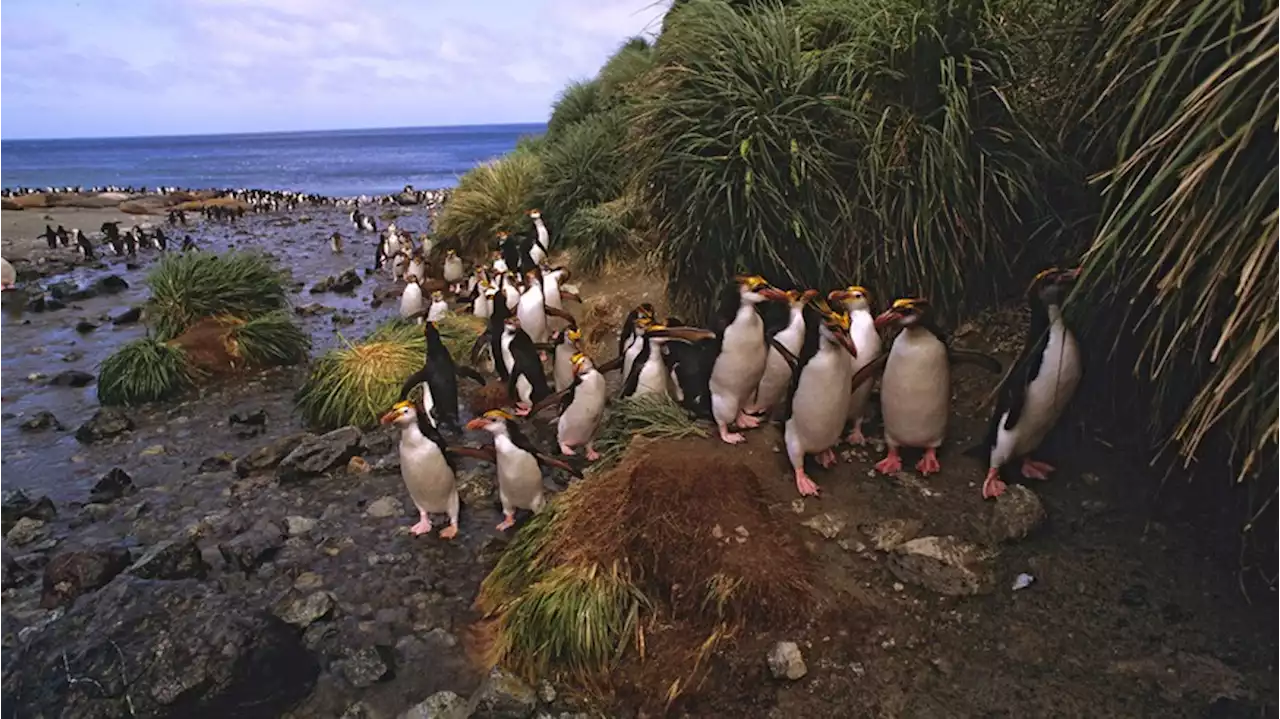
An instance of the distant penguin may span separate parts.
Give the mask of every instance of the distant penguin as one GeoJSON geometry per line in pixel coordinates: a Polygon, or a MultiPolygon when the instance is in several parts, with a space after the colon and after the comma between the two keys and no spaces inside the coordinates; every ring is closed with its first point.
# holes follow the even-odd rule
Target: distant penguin
{"type": "Polygon", "coordinates": [[[92,244],[80,229],[74,229],[74,236],[78,251],[83,258],[87,260],[93,260],[97,258],[92,244]]]}
{"type": "Polygon", "coordinates": [[[56,249],[58,240],[58,234],[52,229],[50,225],[46,224],[45,228],[45,232],[37,237],[40,238],[45,239],[49,249],[56,249]]]}
{"type": "Polygon", "coordinates": [[[432,293],[431,302],[427,311],[427,322],[434,323],[442,321],[449,313],[449,307],[444,298],[443,292],[437,290],[432,293]]]}
{"type": "Polygon", "coordinates": [[[332,252],[336,254],[341,254],[343,251],[343,239],[340,233],[335,231],[330,238],[330,247],[332,252]]]}
{"type": "Polygon", "coordinates": [[[0,257],[0,291],[5,291],[13,289],[16,285],[16,270],[8,260],[0,257]]]}

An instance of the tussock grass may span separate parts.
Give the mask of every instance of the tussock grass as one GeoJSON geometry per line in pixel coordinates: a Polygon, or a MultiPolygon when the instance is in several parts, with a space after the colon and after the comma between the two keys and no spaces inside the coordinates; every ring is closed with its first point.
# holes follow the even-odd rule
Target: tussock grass
{"type": "Polygon", "coordinates": [[[626,40],[601,68],[597,75],[600,103],[610,106],[628,102],[636,93],[637,86],[645,75],[653,68],[655,58],[652,46],[645,38],[637,36],[626,40]]]}
{"type": "Polygon", "coordinates": [[[555,140],[570,127],[592,116],[602,109],[602,100],[600,96],[600,83],[595,80],[573,82],[564,88],[554,103],[546,135],[549,142],[555,140]]]}
{"type": "Polygon", "coordinates": [[[475,168],[463,175],[436,223],[436,236],[447,242],[456,242],[462,253],[474,256],[495,244],[498,231],[519,232],[526,230],[528,222],[525,212],[532,207],[541,172],[541,161],[536,153],[521,150],[475,168]]]}
{"type": "Polygon", "coordinates": [[[397,401],[402,383],[408,376],[422,367],[425,350],[425,339],[418,325],[397,320],[381,325],[360,342],[331,350],[319,359],[296,397],[299,412],[310,426],[326,431],[349,425],[367,428],[375,426],[379,418],[397,401]]]}
{"type": "Polygon", "coordinates": [[[290,313],[285,310],[275,310],[230,327],[231,337],[235,340],[242,355],[250,366],[261,367],[297,364],[306,360],[311,347],[311,337],[295,324],[290,313]]]}
{"type": "Polygon", "coordinates": [[[643,437],[651,439],[680,439],[688,437],[706,437],[706,432],[691,419],[687,412],[668,396],[650,394],[621,399],[611,404],[605,416],[594,445],[602,458],[592,465],[592,473],[610,467],[622,455],[636,437],[643,437]]]}
{"type": "MultiPolygon", "coordinates": [[[[553,142],[549,142],[542,152],[541,195],[548,218],[571,218],[579,209],[610,201],[618,197],[626,179],[626,164],[622,149],[626,134],[626,115],[620,109],[593,115],[565,129],[553,142]]],[[[566,222],[563,234],[567,245],[575,244],[579,239],[566,222]]]]}
{"type": "Polygon", "coordinates": [[[575,212],[565,229],[566,236],[572,237],[576,248],[574,259],[575,268],[589,274],[599,274],[611,263],[624,263],[636,260],[654,248],[646,233],[647,215],[635,195],[628,193],[610,202],[582,208],[575,212]]]}
{"type": "Polygon", "coordinates": [[[192,387],[197,375],[188,364],[183,350],[148,337],[128,343],[103,361],[99,368],[97,395],[103,405],[134,405],[173,398],[192,387]]]}
{"type": "Polygon", "coordinates": [[[451,357],[459,364],[465,363],[475,341],[486,328],[484,320],[469,314],[451,313],[435,324],[443,343],[449,351],[451,357]]]}
{"type": "Polygon", "coordinates": [[[226,314],[245,319],[287,307],[287,294],[282,275],[265,255],[252,252],[229,252],[224,254],[202,253],[168,253],[146,279],[152,294],[147,307],[148,320],[159,339],[166,340],[174,337],[201,318],[226,314]]]}

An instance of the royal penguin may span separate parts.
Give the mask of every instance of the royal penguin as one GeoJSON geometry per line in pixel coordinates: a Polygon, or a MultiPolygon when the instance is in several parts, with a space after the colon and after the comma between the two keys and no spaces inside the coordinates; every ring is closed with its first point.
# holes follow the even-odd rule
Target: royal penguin
{"type": "Polygon", "coordinates": [[[760,276],[740,276],[723,294],[715,319],[716,346],[709,381],[712,415],[719,429],[720,438],[726,443],[737,444],[746,440],[741,433],[731,431],[733,425],[746,430],[760,425],[759,419],[746,414],[743,410],[755,392],[765,369],[768,355],[763,323],[756,306],[763,301],[787,301],[787,295],[771,286],[760,276]]]}
{"type": "Polygon", "coordinates": [[[573,359],[581,350],[580,344],[581,332],[575,326],[556,331],[551,340],[555,348],[552,355],[552,371],[555,392],[561,392],[570,386],[577,375],[577,370],[573,359]]]}
{"type": "Polygon", "coordinates": [[[429,534],[433,527],[429,514],[443,514],[448,516],[448,525],[438,534],[443,540],[457,536],[460,501],[456,486],[456,469],[438,430],[424,418],[425,412],[419,412],[412,402],[402,400],[381,418],[381,424],[392,424],[400,430],[399,449],[400,469],[404,483],[419,514],[419,521],[409,529],[413,535],[429,534]]]}
{"type": "Polygon", "coordinates": [[[526,273],[526,288],[520,297],[516,310],[521,326],[533,341],[540,344],[545,343],[549,340],[550,332],[545,294],[537,271],[526,273]]]}
{"type": "Polygon", "coordinates": [[[92,244],[80,229],[77,228],[73,231],[78,253],[86,260],[95,260],[96,254],[92,244]]]}
{"type": "Polygon", "coordinates": [[[332,253],[337,254],[341,254],[343,251],[343,239],[340,233],[335,231],[330,237],[330,248],[332,253]]]}
{"type": "MultiPolygon", "coordinates": [[[[841,290],[835,290],[828,295],[830,301],[844,308],[850,319],[849,335],[854,347],[854,369],[855,373],[880,357],[883,352],[882,340],[875,323],[870,292],[863,287],[854,285],[841,290]]],[[[868,382],[861,385],[853,394],[849,407],[849,419],[852,423],[852,430],[845,440],[854,445],[863,445],[867,441],[862,431],[868,408],[873,384],[868,382]]]]}
{"type": "Polygon", "coordinates": [[[0,290],[10,290],[15,288],[17,279],[16,271],[12,264],[5,258],[0,258],[0,290]]]}
{"type": "Polygon", "coordinates": [[[559,415],[557,422],[557,437],[560,450],[563,454],[574,455],[579,447],[585,447],[585,456],[590,461],[596,461],[600,456],[594,447],[594,440],[602,419],[607,397],[607,388],[605,379],[586,355],[579,352],[573,355],[570,362],[575,376],[561,396],[559,415]]]}
{"type": "MultiPolygon", "coordinates": [[[[714,361],[714,351],[715,339],[714,333],[710,333],[709,339],[695,341],[667,343],[664,347],[667,357],[668,365],[671,369],[675,397],[682,406],[696,417],[707,419],[711,418],[709,383],[711,367],[714,361]]],[[[680,319],[670,316],[665,324],[669,327],[680,327],[684,324],[680,319]]]]}
{"type": "Polygon", "coordinates": [[[491,410],[467,423],[467,429],[488,431],[494,438],[495,460],[499,498],[505,518],[496,528],[502,531],[514,526],[516,509],[527,509],[538,514],[545,505],[545,498],[541,468],[545,465],[561,468],[578,477],[579,473],[566,463],[543,453],[519,430],[512,415],[502,410],[491,410]]]}
{"type": "Polygon", "coordinates": [[[1022,351],[1002,384],[985,439],[970,454],[980,453],[989,463],[982,490],[983,498],[999,497],[1007,487],[1000,477],[1000,469],[1021,457],[1021,475],[1026,478],[1047,479],[1054,467],[1031,457],[1054,427],[1074,395],[1082,375],[1081,353],[1076,338],[1063,319],[1062,305],[1079,275],[1079,269],[1050,268],[1037,274],[1027,292],[1031,313],[1029,328],[1022,351]]]}
{"type": "Polygon", "coordinates": [[[448,249],[443,262],[443,278],[449,285],[452,290],[456,292],[458,290],[465,276],[465,267],[462,260],[453,249],[448,249]]]}
{"type": "Polygon", "coordinates": [[[501,339],[500,358],[507,371],[508,395],[516,405],[516,415],[528,415],[533,406],[551,394],[542,366],[536,345],[524,330],[519,317],[507,317],[504,323],[504,329],[501,339]]]}
{"type": "Polygon", "coordinates": [[[44,233],[37,236],[40,239],[45,239],[49,249],[56,249],[59,237],[50,225],[46,224],[44,233]]]}
{"type": "Polygon", "coordinates": [[[921,448],[925,452],[915,468],[924,476],[941,470],[935,451],[944,441],[949,418],[951,393],[950,366],[955,361],[970,361],[998,374],[1001,370],[1000,364],[989,356],[951,348],[947,337],[935,321],[930,303],[925,299],[905,298],[898,300],[875,320],[876,328],[897,327],[902,330],[894,340],[888,352],[867,364],[854,375],[850,391],[854,391],[883,367],[880,395],[887,456],[874,466],[883,474],[892,474],[903,469],[899,451],[901,447],[921,448]]]}
{"type": "Polygon", "coordinates": [[[458,376],[467,376],[483,386],[485,380],[472,367],[458,367],[445,345],[434,322],[424,322],[425,356],[423,367],[405,380],[401,388],[400,400],[407,399],[414,388],[420,386],[422,390],[422,406],[427,418],[433,426],[443,425],[447,429],[454,430],[458,429],[459,411],[458,376]]]}
{"type": "Polygon", "coordinates": [[[784,411],[784,443],[794,474],[796,488],[802,496],[818,495],[819,488],[806,473],[804,463],[805,455],[818,453],[818,463],[827,469],[837,461],[833,448],[839,440],[846,421],[851,394],[847,391],[854,375],[853,364],[854,347],[849,335],[849,317],[845,313],[811,305],[805,309],[805,332],[795,362],[784,411]]]}
{"type": "Polygon", "coordinates": [[[772,335],[765,369],[750,404],[745,410],[749,415],[765,415],[785,399],[792,381],[793,370],[788,358],[782,354],[784,350],[794,356],[800,355],[805,338],[806,315],[805,306],[818,295],[816,290],[802,292],[792,290],[786,292],[789,312],[787,324],[772,335]]]}
{"type": "Polygon", "coordinates": [[[499,291],[497,287],[491,287],[487,281],[482,280],[477,286],[474,297],[471,304],[471,311],[473,315],[481,319],[487,319],[492,315],[495,298],[499,291]]]}
{"type": "Polygon", "coordinates": [[[529,251],[532,259],[535,263],[540,265],[549,255],[550,248],[549,233],[541,215],[540,210],[536,209],[531,209],[527,213],[534,223],[536,236],[529,251]]]}
{"type": "Polygon", "coordinates": [[[449,313],[449,306],[441,290],[432,291],[431,302],[427,310],[427,321],[434,323],[442,321],[449,313]]]}
{"type": "MultiPolygon", "coordinates": [[[[509,271],[509,267],[500,250],[496,250],[492,253],[491,262],[491,266],[496,275],[501,275],[509,271]]],[[[500,239],[505,237],[505,233],[500,233],[500,239]]]]}
{"type": "Polygon", "coordinates": [[[402,318],[409,318],[421,315],[425,308],[422,288],[415,276],[409,276],[402,292],[400,304],[400,314],[402,318]]]}
{"type": "Polygon", "coordinates": [[[499,286],[502,292],[506,307],[513,312],[516,310],[522,297],[522,293],[518,285],[514,276],[510,273],[503,273],[500,279],[499,286]]]}
{"type": "Polygon", "coordinates": [[[631,335],[620,355],[622,378],[630,377],[635,364],[645,345],[644,336],[648,328],[655,323],[655,319],[649,314],[639,314],[631,325],[631,335]]]}

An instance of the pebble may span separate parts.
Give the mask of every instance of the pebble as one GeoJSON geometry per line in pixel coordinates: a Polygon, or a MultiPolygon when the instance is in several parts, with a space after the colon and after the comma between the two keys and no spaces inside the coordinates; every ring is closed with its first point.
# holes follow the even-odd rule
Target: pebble
{"type": "Polygon", "coordinates": [[[400,715],[399,719],[451,719],[465,715],[467,701],[452,691],[441,691],[430,696],[425,700],[400,715]]]}
{"type": "Polygon", "coordinates": [[[403,506],[399,498],[394,496],[384,496],[370,503],[365,511],[366,515],[376,518],[387,518],[404,514],[403,506]]]}
{"type": "Polygon", "coordinates": [[[390,668],[382,656],[381,651],[375,647],[366,647],[355,652],[345,659],[334,662],[335,666],[352,685],[358,688],[371,686],[386,677],[390,672],[390,668]]]}
{"type": "Polygon", "coordinates": [[[140,452],[140,456],[153,456],[160,455],[165,453],[165,446],[161,444],[158,444],[149,446],[140,452]]]}
{"type": "Polygon", "coordinates": [[[293,585],[294,589],[301,591],[307,591],[316,589],[323,586],[323,580],[321,576],[314,572],[307,571],[300,574],[295,578],[293,585]]]}
{"type": "Polygon", "coordinates": [[[807,669],[798,645],[794,642],[779,641],[768,655],[768,665],[772,676],[777,679],[785,679],[793,681],[803,678],[807,673],[807,669]]]}
{"type": "Polygon", "coordinates": [[[9,545],[17,547],[29,544],[41,536],[45,531],[45,521],[28,517],[23,517],[16,522],[4,538],[9,545]]]}
{"type": "Polygon", "coordinates": [[[303,597],[293,599],[284,603],[278,609],[276,613],[279,618],[288,623],[301,628],[305,628],[311,624],[327,617],[332,613],[336,605],[336,600],[332,593],[325,591],[316,591],[303,597]]]}
{"type": "Polygon", "coordinates": [[[847,524],[847,520],[842,513],[834,512],[818,514],[802,523],[806,527],[828,539],[833,539],[838,536],[847,524]]]}
{"type": "Polygon", "coordinates": [[[364,458],[359,456],[354,456],[349,460],[346,471],[350,474],[366,474],[372,471],[372,468],[364,458]]]}
{"type": "Polygon", "coordinates": [[[292,515],[285,518],[286,529],[289,536],[294,537],[308,534],[313,531],[317,524],[317,520],[302,516],[292,515]]]}

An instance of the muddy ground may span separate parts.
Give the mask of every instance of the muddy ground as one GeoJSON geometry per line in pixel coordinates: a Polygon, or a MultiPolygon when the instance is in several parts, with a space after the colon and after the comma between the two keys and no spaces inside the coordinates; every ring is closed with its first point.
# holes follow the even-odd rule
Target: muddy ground
{"type": "MultiPolygon", "coordinates": [[[[822,581],[850,603],[800,632],[750,628],[724,647],[701,690],[678,705],[674,713],[700,717],[1276,716],[1276,637],[1273,598],[1246,603],[1229,564],[1198,540],[1196,528],[1159,520],[1142,465],[1112,452],[1085,431],[1072,431],[1051,456],[1059,468],[1052,481],[1032,483],[1049,517],[1028,539],[1005,543],[991,565],[998,582],[990,595],[950,598],[899,580],[871,539],[874,526],[893,519],[917,525],[917,534],[985,539],[993,508],[979,496],[983,467],[958,451],[978,436],[986,419],[978,408],[998,379],[966,367],[956,375],[954,422],[939,474],[924,481],[912,471],[888,478],[873,473],[880,448],[847,449],[836,468],[813,472],[823,496],[798,501],[774,429],[754,430],[742,451],[777,459],[770,499],[793,519],[821,563],[822,581]],[[764,657],[779,639],[798,643],[808,672],[796,681],[772,679],[764,657]],[[1026,588],[1012,589],[1019,573],[1034,578],[1026,588]]],[[[84,445],[72,435],[98,409],[94,389],[49,385],[48,380],[63,368],[87,371],[122,343],[142,335],[140,324],[112,324],[108,318],[146,299],[141,282],[150,254],[132,269],[119,260],[71,271],[81,286],[112,272],[128,280],[130,290],[41,313],[25,312],[22,295],[5,293],[3,323],[3,487],[53,499],[57,516],[7,540],[2,632],[6,673],[16,648],[64,610],[40,609],[41,571],[50,557],[79,547],[124,546],[137,553],[176,536],[193,536],[211,570],[204,582],[279,614],[319,591],[330,591],[336,607],[301,633],[321,666],[314,687],[290,714],[297,717],[394,717],[440,690],[470,696],[485,674],[468,659],[464,643],[476,589],[508,538],[499,533],[491,467],[465,462],[461,541],[410,536],[411,506],[391,462],[395,446],[379,431],[366,438],[370,474],[335,473],[284,484],[270,471],[238,477],[225,462],[304,429],[291,408],[306,368],[285,369],[206,388],[185,401],[127,411],[135,428],[113,439],[84,445]],[[218,545],[235,541],[265,520],[289,526],[265,560],[248,572],[229,567],[218,545]],[[129,473],[138,491],[109,502],[88,503],[91,486],[113,466],[129,473]],[[28,433],[18,427],[40,410],[51,410],[63,427],[28,433]],[[353,672],[352,657],[375,647],[386,671],[353,672]],[[229,416],[262,409],[268,418],[261,428],[229,424],[229,416]],[[82,319],[100,326],[83,334],[75,329],[82,319]]],[[[350,296],[306,292],[322,276],[372,263],[372,239],[352,240],[344,211],[316,209],[249,217],[236,224],[200,223],[188,231],[206,247],[261,246],[279,256],[302,284],[297,304],[317,302],[338,312],[300,317],[321,351],[393,314],[393,305],[369,308],[377,278],[369,278],[350,296]],[[350,238],[345,256],[331,256],[324,239],[336,229],[350,238]]],[[[629,305],[660,296],[661,283],[623,270],[580,284],[587,306],[570,311],[614,322],[629,305]]],[[[1006,363],[1016,350],[1018,313],[1004,311],[958,333],[961,346],[991,349],[1006,363]]],[[[516,716],[570,711],[631,717],[635,707],[601,705],[542,687],[542,697],[515,710],[516,716]]],[[[410,210],[397,224],[419,231],[427,221],[410,210]]],[[[57,274],[26,282],[46,286],[67,277],[57,274]]],[[[538,433],[549,448],[546,416],[538,433]]]]}

